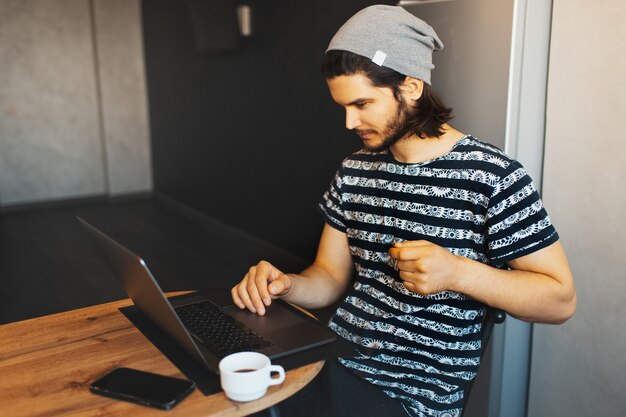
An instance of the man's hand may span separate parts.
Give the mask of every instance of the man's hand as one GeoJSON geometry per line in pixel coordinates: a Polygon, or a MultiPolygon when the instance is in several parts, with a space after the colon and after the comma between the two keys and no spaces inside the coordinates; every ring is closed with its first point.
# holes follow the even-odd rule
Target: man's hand
{"type": "Polygon", "coordinates": [[[404,282],[405,288],[421,295],[428,295],[447,290],[452,290],[461,268],[461,258],[452,254],[442,247],[424,240],[397,242],[389,251],[390,257],[397,260],[397,267],[400,273],[400,277],[404,282]]]}
{"type": "Polygon", "coordinates": [[[242,309],[247,308],[252,312],[264,316],[266,307],[270,305],[272,300],[285,295],[290,292],[293,282],[289,276],[283,273],[268,262],[262,261],[258,264],[250,268],[248,272],[239,284],[235,285],[231,290],[231,294],[235,305],[242,309]]]}

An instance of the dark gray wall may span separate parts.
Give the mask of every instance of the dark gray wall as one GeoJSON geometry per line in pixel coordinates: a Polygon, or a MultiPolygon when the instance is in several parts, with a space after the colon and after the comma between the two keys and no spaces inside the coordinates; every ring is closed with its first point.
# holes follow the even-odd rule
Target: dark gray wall
{"type": "Polygon", "coordinates": [[[152,0],[142,2],[149,103],[153,153],[154,188],[214,217],[307,259],[313,258],[323,222],[316,210],[316,205],[342,159],[360,146],[358,138],[344,129],[344,111],[332,102],[319,68],[325,49],[334,32],[354,13],[375,1],[344,1],[318,0],[310,2],[287,0],[249,1],[253,15],[253,37],[243,40],[240,49],[218,53],[197,50],[186,2],[172,0],[152,0]]]}

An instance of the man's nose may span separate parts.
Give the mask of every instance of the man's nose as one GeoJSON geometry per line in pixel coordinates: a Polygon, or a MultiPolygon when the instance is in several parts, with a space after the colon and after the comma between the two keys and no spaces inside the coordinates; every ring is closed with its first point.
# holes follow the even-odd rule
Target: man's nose
{"type": "Polygon", "coordinates": [[[358,114],[359,113],[352,109],[346,109],[346,122],[345,120],[346,128],[349,130],[355,129],[361,125],[358,115],[358,114]]]}

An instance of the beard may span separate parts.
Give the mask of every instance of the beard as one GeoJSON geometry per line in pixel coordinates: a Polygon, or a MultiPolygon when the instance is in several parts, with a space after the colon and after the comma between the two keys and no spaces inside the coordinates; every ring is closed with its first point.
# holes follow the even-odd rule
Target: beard
{"type": "MultiPolygon", "coordinates": [[[[407,122],[411,114],[411,110],[401,96],[397,103],[397,107],[395,115],[389,121],[381,134],[382,139],[380,143],[373,145],[371,145],[364,143],[364,149],[373,152],[381,152],[388,149],[409,133],[410,127],[407,122]]],[[[364,132],[368,133],[368,131],[357,131],[355,133],[364,132]]]]}

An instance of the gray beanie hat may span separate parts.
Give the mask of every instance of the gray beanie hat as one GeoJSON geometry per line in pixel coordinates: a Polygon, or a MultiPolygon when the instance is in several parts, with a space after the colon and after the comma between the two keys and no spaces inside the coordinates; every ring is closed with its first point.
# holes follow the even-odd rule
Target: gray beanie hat
{"type": "Polygon", "coordinates": [[[434,66],[432,62],[432,52],[443,48],[443,44],[435,32],[430,26],[401,7],[381,5],[374,5],[361,10],[348,20],[339,30],[332,39],[326,51],[335,50],[348,51],[370,59],[377,64],[394,70],[404,75],[420,79],[430,85],[430,73],[434,66]]]}

